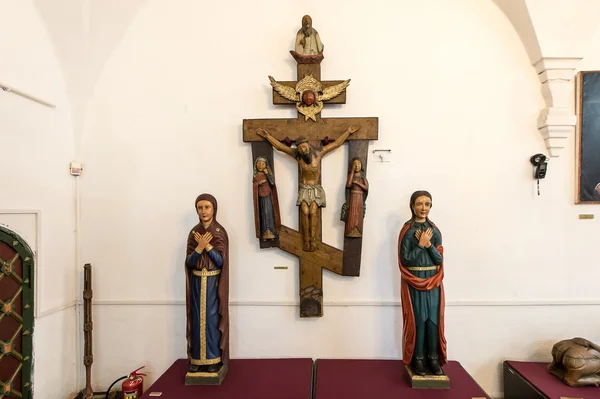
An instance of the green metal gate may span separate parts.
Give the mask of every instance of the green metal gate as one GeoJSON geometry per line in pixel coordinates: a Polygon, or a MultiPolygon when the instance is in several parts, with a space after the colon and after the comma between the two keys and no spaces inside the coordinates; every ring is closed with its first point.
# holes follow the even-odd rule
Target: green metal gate
{"type": "Polygon", "coordinates": [[[27,244],[20,236],[4,227],[0,226],[0,399],[9,398],[15,398],[32,399],[32,344],[33,322],[33,269],[34,265],[33,252],[27,244]]]}

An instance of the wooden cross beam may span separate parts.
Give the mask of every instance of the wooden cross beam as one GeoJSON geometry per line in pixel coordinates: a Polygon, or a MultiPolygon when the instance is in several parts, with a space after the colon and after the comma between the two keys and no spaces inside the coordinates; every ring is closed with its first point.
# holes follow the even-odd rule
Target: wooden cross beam
{"type": "MultiPolygon", "coordinates": [[[[322,317],[323,311],[322,268],[343,276],[359,276],[362,245],[362,237],[356,238],[345,237],[343,251],[328,245],[322,242],[321,209],[318,209],[318,220],[317,239],[314,250],[310,251],[303,249],[303,238],[302,233],[282,224],[277,240],[270,241],[260,241],[260,248],[277,247],[299,258],[300,288],[300,317],[322,317]]],[[[270,143],[257,134],[257,129],[264,129],[279,141],[287,140],[294,141],[301,136],[307,138],[312,146],[321,149],[324,140],[331,142],[337,139],[353,124],[358,124],[361,128],[349,137],[349,159],[359,157],[366,174],[368,153],[368,140],[378,140],[378,121],[377,117],[365,118],[323,118],[318,114],[315,121],[305,120],[305,116],[299,113],[297,119],[244,119],[243,124],[243,142],[251,142],[253,161],[259,156],[265,157],[273,168],[273,149],[270,143]]],[[[321,74],[320,63],[305,64],[298,61],[298,81],[309,75],[320,81],[321,74]]],[[[297,103],[283,97],[273,89],[273,103],[294,105],[297,103]]],[[[346,92],[344,92],[324,103],[344,104],[346,100],[346,92]]],[[[338,84],[344,81],[325,81],[321,83],[324,89],[338,84]]],[[[294,88],[297,82],[278,82],[278,83],[294,88]]],[[[299,166],[299,178],[302,173],[299,166]]],[[[328,205],[337,207],[337,203],[328,205]]]]}

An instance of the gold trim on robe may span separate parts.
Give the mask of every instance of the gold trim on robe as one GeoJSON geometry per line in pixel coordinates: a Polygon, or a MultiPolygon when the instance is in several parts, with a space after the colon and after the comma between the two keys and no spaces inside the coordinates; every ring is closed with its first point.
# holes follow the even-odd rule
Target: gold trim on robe
{"type": "Polygon", "coordinates": [[[213,270],[209,271],[205,269],[201,269],[203,270],[193,270],[192,272],[194,276],[204,277],[220,275],[221,271],[220,269],[216,270],[213,270]]]}
{"type": "Polygon", "coordinates": [[[206,297],[208,276],[216,276],[221,273],[221,269],[209,271],[205,269],[201,270],[193,270],[192,272],[194,276],[199,276],[201,281],[200,294],[200,313],[199,317],[200,331],[200,359],[190,359],[190,364],[195,365],[211,365],[221,362],[221,357],[210,359],[206,359],[206,304],[207,300],[206,297]]]}
{"type": "Polygon", "coordinates": [[[435,270],[439,267],[437,266],[410,266],[412,267],[407,267],[405,268],[411,271],[428,271],[435,270]]]}
{"type": "Polygon", "coordinates": [[[216,364],[220,362],[221,362],[221,357],[216,357],[218,358],[201,360],[192,359],[190,360],[190,364],[195,365],[207,365],[216,364]]]}

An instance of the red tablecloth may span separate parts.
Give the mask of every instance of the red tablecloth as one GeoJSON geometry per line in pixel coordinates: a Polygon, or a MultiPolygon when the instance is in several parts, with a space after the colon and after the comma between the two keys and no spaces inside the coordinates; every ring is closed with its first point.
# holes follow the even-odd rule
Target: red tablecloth
{"type": "Polygon", "coordinates": [[[402,360],[347,360],[319,359],[316,364],[317,368],[314,399],[364,399],[368,398],[387,399],[415,399],[419,398],[428,399],[490,398],[486,394],[459,363],[451,360],[443,369],[450,379],[451,388],[446,390],[436,389],[413,389],[410,384],[402,360]]]}
{"type": "Polygon", "coordinates": [[[311,399],[313,359],[230,359],[228,372],[220,386],[185,386],[185,375],[188,368],[187,359],[179,359],[150,387],[146,391],[141,399],[186,399],[190,398],[215,399],[311,399]],[[148,396],[152,392],[162,392],[162,396],[154,397],[148,396]]]}

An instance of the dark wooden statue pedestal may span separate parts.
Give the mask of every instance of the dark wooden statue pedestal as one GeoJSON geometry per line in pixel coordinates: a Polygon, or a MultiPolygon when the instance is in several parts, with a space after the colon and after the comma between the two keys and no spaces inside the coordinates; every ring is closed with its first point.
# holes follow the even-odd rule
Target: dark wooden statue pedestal
{"type": "Polygon", "coordinates": [[[218,372],[188,372],[185,377],[185,385],[220,385],[226,375],[228,370],[226,365],[223,365],[218,372]]]}
{"type": "Polygon", "coordinates": [[[406,373],[412,388],[421,389],[450,389],[450,381],[449,377],[445,374],[439,375],[428,374],[424,376],[421,376],[414,373],[411,365],[405,365],[406,373]]]}
{"type": "Polygon", "coordinates": [[[537,362],[515,361],[508,360],[503,362],[503,379],[504,397],[507,399],[562,399],[572,398],[583,399],[600,399],[600,387],[587,386],[583,387],[572,387],[567,385],[559,378],[548,370],[548,362],[537,362]]]}

